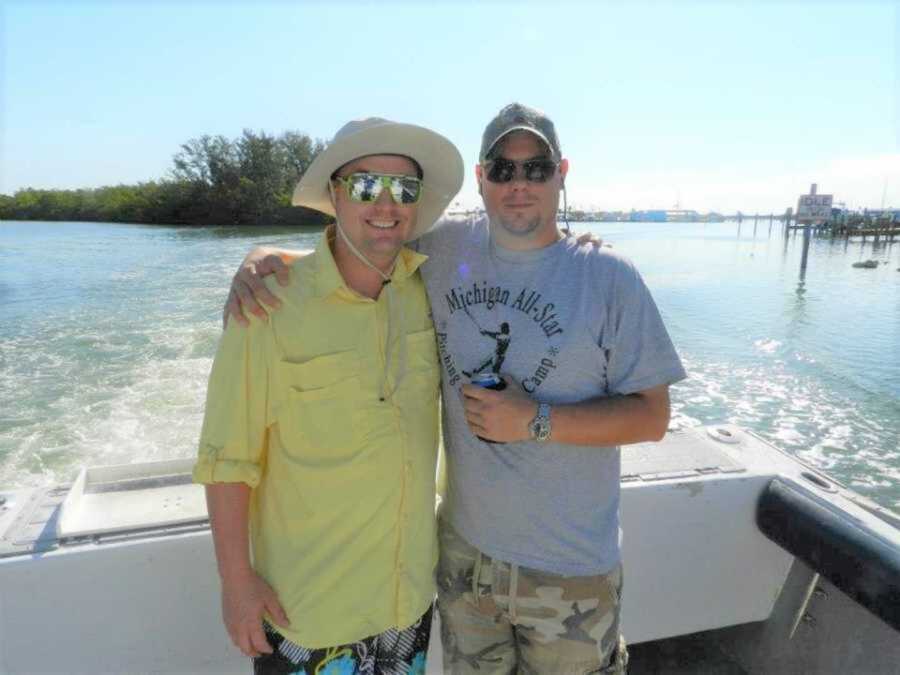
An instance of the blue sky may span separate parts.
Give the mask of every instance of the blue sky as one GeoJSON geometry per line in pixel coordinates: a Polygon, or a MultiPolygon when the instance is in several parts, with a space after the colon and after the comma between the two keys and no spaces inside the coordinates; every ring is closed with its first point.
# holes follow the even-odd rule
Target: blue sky
{"type": "Polygon", "coordinates": [[[66,188],[133,182],[165,176],[180,143],[203,134],[239,135],[243,127],[275,133],[292,128],[326,140],[347,119],[375,115],[421,124],[444,133],[459,146],[469,170],[459,199],[465,206],[478,203],[471,172],[484,123],[503,105],[515,99],[543,109],[554,119],[572,169],[567,182],[571,203],[609,209],[682,207],[751,212],[784,211],[813,182],[850,206],[900,205],[900,10],[897,2],[535,2],[156,2],[0,1],[0,194],[27,186],[66,188]]]}

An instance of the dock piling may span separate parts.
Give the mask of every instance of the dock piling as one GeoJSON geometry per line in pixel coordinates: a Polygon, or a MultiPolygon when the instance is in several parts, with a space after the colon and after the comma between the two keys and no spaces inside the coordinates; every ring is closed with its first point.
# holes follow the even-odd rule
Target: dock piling
{"type": "Polygon", "coordinates": [[[807,224],[803,227],[803,245],[800,269],[801,277],[805,277],[806,267],[807,269],[808,253],[811,236],[811,225],[807,224]]]}

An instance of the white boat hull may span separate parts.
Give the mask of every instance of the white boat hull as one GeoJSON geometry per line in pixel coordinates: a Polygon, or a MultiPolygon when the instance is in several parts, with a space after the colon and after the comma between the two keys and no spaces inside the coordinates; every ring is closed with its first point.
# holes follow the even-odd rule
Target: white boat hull
{"type": "MultiPolygon", "coordinates": [[[[879,660],[848,650],[847,643],[876,645],[885,663],[900,663],[900,634],[824,580],[812,585],[825,592],[805,597],[814,572],[760,532],[756,522],[757,502],[776,476],[819,491],[852,519],[862,521],[900,551],[900,534],[890,512],[878,509],[778,450],[730,426],[722,436],[700,429],[668,435],[664,442],[624,448],[622,516],[625,579],[622,632],[633,645],[704,631],[715,631],[748,672],[766,672],[777,657],[797,667],[788,657],[800,653],[785,636],[785,624],[807,642],[805,663],[814,663],[813,645],[844,654],[844,670],[808,670],[804,672],[846,672],[848,658],[855,657],[858,667],[876,667],[879,660]],[[818,621],[820,636],[810,635],[816,622],[801,618],[816,607],[839,608],[818,621]],[[757,639],[768,645],[769,661],[761,660],[760,648],[751,646],[757,639]],[[821,489],[802,475],[809,472],[829,487],[821,489]],[[862,641],[853,629],[865,625],[868,637],[862,641]]],[[[172,523],[161,508],[138,523],[120,513],[110,519],[129,523],[115,532],[99,523],[97,534],[84,529],[84,523],[101,521],[105,501],[95,493],[80,506],[67,489],[7,493],[0,515],[0,673],[247,673],[248,661],[231,645],[221,624],[218,581],[210,534],[202,511],[172,523]],[[61,518],[59,505],[68,493],[67,509],[61,518]],[[60,532],[55,531],[60,518],[66,524],[60,532]]],[[[429,672],[441,672],[439,653],[433,648],[429,672]]],[[[123,504],[121,497],[112,486],[109,503],[123,504]]],[[[178,490],[202,490],[180,481],[178,490]]]]}

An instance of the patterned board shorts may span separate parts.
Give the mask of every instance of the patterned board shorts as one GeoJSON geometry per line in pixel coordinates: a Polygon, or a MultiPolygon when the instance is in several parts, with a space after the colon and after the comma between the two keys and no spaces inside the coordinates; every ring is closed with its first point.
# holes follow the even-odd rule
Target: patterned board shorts
{"type": "Polygon", "coordinates": [[[466,542],[451,526],[442,520],[439,524],[440,556],[437,573],[438,597],[445,673],[456,675],[495,675],[504,674],[543,675],[622,674],[626,672],[628,657],[624,641],[619,633],[619,613],[622,584],[621,566],[604,575],[581,577],[564,577],[491,559],[466,542]]]}
{"type": "Polygon", "coordinates": [[[403,629],[391,629],[354,643],[335,647],[308,649],[287,640],[270,625],[265,623],[266,637],[273,649],[273,653],[253,659],[253,675],[425,675],[426,657],[431,629],[433,608],[429,609],[415,624],[403,629]]]}

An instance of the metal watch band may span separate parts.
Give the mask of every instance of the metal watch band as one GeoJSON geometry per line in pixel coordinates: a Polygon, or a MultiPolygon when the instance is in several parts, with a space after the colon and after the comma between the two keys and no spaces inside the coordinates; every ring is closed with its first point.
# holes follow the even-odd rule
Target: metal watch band
{"type": "Polygon", "coordinates": [[[542,442],[548,441],[551,435],[550,412],[551,408],[549,404],[545,403],[539,403],[536,417],[533,420],[529,426],[531,437],[535,440],[542,442]]]}

